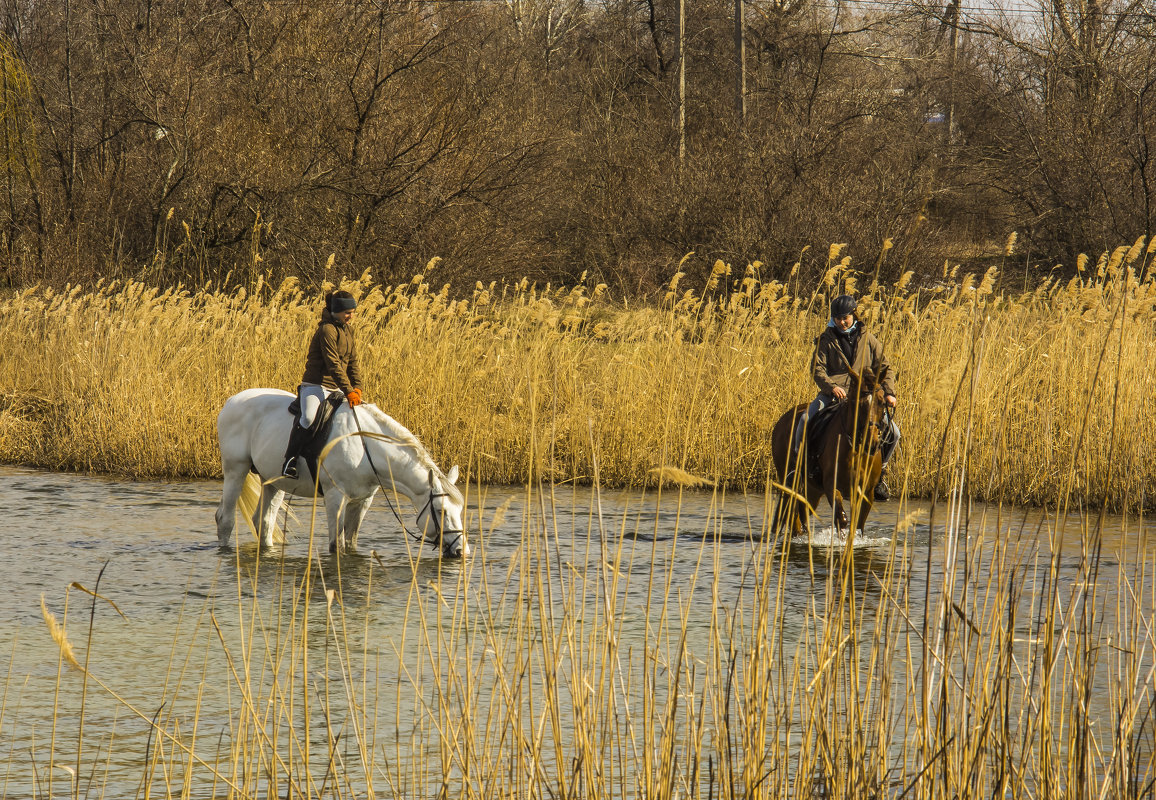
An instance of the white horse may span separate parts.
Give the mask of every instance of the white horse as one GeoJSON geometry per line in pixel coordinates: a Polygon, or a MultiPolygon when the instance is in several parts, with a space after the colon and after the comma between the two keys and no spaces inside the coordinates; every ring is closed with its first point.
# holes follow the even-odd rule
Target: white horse
{"type": "MultiPolygon", "coordinates": [[[[356,546],[359,528],[379,487],[386,492],[404,494],[417,510],[417,528],[424,540],[441,547],[443,556],[466,556],[469,552],[463,525],[464,497],[454,485],[459,474],[457,465],[444,475],[414,434],[372,404],[363,404],[354,409],[344,402],[334,414],[329,440],[332,446],[318,468],[328,520],[330,553],[356,546]]],[[[284,454],[295,417],[286,410],[294,395],[275,389],[248,389],[228,398],[217,418],[217,426],[224,478],[222,499],[216,513],[218,540],[222,547],[228,546],[233,532],[237,503],[252,510],[251,521],[263,547],[272,545],[277,514],[286,493],[309,498],[314,497],[314,481],[308,469],[300,469],[300,478],[292,479],[280,476],[284,454]]]]}

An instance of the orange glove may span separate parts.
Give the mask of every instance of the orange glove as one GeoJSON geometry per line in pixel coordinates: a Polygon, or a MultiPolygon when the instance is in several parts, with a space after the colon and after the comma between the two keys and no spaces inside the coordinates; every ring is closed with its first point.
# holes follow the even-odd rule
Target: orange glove
{"type": "Polygon", "coordinates": [[[353,388],[346,396],[347,399],[351,408],[354,407],[362,402],[362,393],[360,388],[353,388]]]}

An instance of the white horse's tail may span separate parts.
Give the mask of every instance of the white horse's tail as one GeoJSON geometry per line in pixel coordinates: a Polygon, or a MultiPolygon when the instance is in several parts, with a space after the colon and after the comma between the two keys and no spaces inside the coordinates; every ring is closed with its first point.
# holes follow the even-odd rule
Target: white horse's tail
{"type": "MultiPolygon", "coordinates": [[[[238,501],[238,506],[242,516],[257,540],[260,540],[254,521],[262,492],[262,483],[260,477],[252,471],[246,475],[238,501]]],[[[273,543],[282,545],[285,541],[284,532],[278,523],[274,520],[271,533],[273,543]]]]}

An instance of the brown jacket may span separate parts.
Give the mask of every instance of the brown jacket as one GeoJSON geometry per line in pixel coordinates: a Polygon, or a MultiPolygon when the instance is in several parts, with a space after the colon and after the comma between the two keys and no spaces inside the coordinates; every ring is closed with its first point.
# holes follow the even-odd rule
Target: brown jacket
{"type": "Polygon", "coordinates": [[[319,384],[329,389],[338,389],[347,394],[355,388],[361,388],[361,373],[353,334],[349,326],[339,324],[328,309],[322,312],[321,320],[312,338],[308,351],[302,383],[319,384]]]}
{"type": "Polygon", "coordinates": [[[816,339],[816,346],[812,364],[812,375],[822,393],[833,394],[833,388],[838,385],[848,392],[851,388],[850,370],[860,374],[869,367],[877,376],[885,367],[888,371],[882,384],[885,394],[896,396],[895,380],[896,374],[885,357],[881,343],[869,332],[862,328],[862,322],[857,322],[861,329],[850,365],[839,343],[840,335],[830,326],[816,339]]]}

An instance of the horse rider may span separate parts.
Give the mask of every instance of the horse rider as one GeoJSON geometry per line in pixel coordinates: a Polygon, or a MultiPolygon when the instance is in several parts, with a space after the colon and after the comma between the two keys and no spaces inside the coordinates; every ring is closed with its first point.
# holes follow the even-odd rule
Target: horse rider
{"type": "MultiPolygon", "coordinates": [[[[868,367],[876,376],[887,370],[882,384],[888,408],[896,407],[895,371],[891,369],[878,339],[866,329],[856,314],[857,302],[853,296],[841,295],[832,300],[828,324],[817,339],[812,362],[812,376],[819,388],[819,393],[796,424],[793,434],[790,463],[795,462],[807,422],[828,406],[846,398],[851,387],[850,371],[860,375],[868,367]]],[[[881,455],[884,470],[900,439],[900,429],[891,414],[885,416],[891,430],[884,432],[881,455]]],[[[891,494],[882,474],[874,490],[874,498],[880,501],[887,500],[891,494]]]]}
{"type": "Polygon", "coordinates": [[[298,478],[297,459],[303,445],[311,439],[311,429],[321,405],[333,394],[341,393],[352,408],[362,402],[362,377],[353,333],[350,323],[356,307],[356,299],[347,291],[342,290],[326,294],[324,309],[309,346],[303,375],[298,390],[300,412],[289,438],[281,475],[291,478],[298,478]]]}

